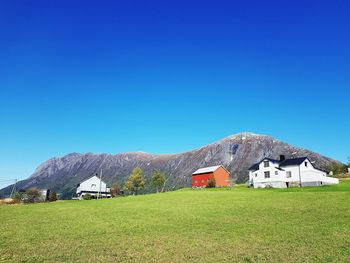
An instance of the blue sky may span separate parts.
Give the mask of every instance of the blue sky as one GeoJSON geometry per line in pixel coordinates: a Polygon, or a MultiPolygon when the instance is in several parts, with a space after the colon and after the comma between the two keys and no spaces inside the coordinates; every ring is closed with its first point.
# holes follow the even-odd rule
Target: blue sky
{"type": "Polygon", "coordinates": [[[0,12],[0,179],[27,178],[42,161],[72,152],[116,153],[130,151],[144,151],[154,153],[173,153],[185,151],[208,144],[229,135],[245,131],[272,135],[289,143],[309,149],[342,161],[350,154],[349,124],[350,66],[350,4],[345,1],[183,1],[0,1],[0,12]]]}

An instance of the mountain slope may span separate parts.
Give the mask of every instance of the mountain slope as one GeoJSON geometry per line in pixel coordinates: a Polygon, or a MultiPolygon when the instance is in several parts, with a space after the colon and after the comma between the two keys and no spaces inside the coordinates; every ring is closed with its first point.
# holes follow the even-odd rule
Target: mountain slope
{"type": "MultiPolygon", "coordinates": [[[[49,188],[62,193],[62,198],[71,198],[75,192],[77,184],[90,176],[94,173],[102,171],[104,181],[110,185],[116,182],[123,183],[134,167],[138,166],[143,169],[146,180],[150,180],[151,173],[155,169],[159,169],[165,172],[169,178],[167,185],[167,189],[174,189],[191,185],[191,174],[197,169],[201,167],[222,164],[230,171],[231,177],[239,182],[244,182],[247,178],[248,173],[247,168],[264,157],[278,158],[281,153],[288,157],[308,156],[314,162],[315,167],[324,168],[331,163],[336,161],[305,149],[295,147],[280,141],[270,136],[260,135],[249,133],[242,133],[231,136],[209,145],[192,151],[176,154],[157,155],[145,153],[123,153],[114,155],[110,154],[96,154],[88,153],[86,154],[74,153],[58,158],[53,158],[41,164],[29,178],[18,183],[18,187],[25,189],[30,187],[49,188]]],[[[4,195],[9,193],[11,186],[0,190],[0,195],[4,195]]],[[[151,190],[147,188],[143,191],[147,192],[151,190]]]]}

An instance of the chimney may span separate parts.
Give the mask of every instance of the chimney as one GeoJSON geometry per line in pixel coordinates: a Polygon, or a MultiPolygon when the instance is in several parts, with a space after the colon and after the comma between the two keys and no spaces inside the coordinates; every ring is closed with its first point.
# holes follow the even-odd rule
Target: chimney
{"type": "Polygon", "coordinates": [[[285,160],[285,155],[280,155],[280,160],[279,161],[281,162],[285,160]]]}

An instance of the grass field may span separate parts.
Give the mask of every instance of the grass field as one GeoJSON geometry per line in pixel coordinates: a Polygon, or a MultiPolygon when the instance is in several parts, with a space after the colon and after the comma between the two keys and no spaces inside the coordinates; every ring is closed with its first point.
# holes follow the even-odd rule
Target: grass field
{"type": "Polygon", "coordinates": [[[53,203],[26,205],[0,205],[0,262],[263,262],[350,262],[350,180],[343,180],[340,185],[316,188],[272,189],[248,189],[242,186],[231,189],[181,190],[174,192],[102,200],[80,201],[65,201],[53,203]]]}

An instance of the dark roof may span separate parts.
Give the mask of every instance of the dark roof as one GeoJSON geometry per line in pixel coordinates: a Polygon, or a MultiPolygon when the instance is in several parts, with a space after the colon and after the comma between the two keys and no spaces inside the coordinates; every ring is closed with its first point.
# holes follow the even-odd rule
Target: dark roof
{"type": "Polygon", "coordinates": [[[306,157],[299,157],[301,158],[286,159],[279,164],[280,167],[288,166],[293,165],[299,165],[303,163],[306,159],[309,159],[306,157]]]}
{"type": "Polygon", "coordinates": [[[323,169],[315,167],[314,166],[315,169],[326,173],[328,174],[330,172],[327,170],[323,169]]]}
{"type": "Polygon", "coordinates": [[[313,166],[315,165],[307,158],[309,157],[298,157],[300,158],[285,159],[284,161],[280,162],[277,160],[270,158],[265,158],[263,159],[259,162],[253,165],[248,169],[254,171],[255,171],[259,169],[259,165],[262,161],[267,160],[268,160],[275,163],[279,163],[279,167],[276,167],[276,169],[280,170],[284,170],[280,167],[283,167],[293,165],[298,165],[302,164],[305,160],[309,160],[312,166],[316,169],[324,172],[329,173],[329,171],[313,166]]]}
{"type": "Polygon", "coordinates": [[[259,165],[262,161],[267,160],[268,160],[274,163],[278,163],[279,162],[278,160],[266,157],[264,158],[257,163],[253,164],[248,170],[254,170],[254,171],[259,169],[259,165]]]}
{"type": "Polygon", "coordinates": [[[262,161],[267,160],[268,160],[274,163],[278,163],[280,161],[275,159],[269,158],[266,158],[262,159],[259,163],[262,161]]]}
{"type": "Polygon", "coordinates": [[[254,170],[255,171],[259,169],[259,164],[261,163],[257,163],[253,165],[248,169],[250,170],[254,170]]]}

